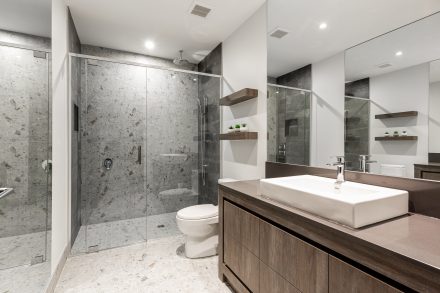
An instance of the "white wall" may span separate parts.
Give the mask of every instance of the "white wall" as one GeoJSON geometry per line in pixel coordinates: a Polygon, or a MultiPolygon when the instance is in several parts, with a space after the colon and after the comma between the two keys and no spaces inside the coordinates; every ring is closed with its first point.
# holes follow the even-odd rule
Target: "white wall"
{"type": "Polygon", "coordinates": [[[379,164],[399,164],[406,166],[406,176],[410,177],[414,177],[414,163],[428,163],[428,107],[429,85],[429,64],[422,64],[405,69],[382,75],[370,78],[370,97],[371,101],[370,120],[370,151],[373,160],[380,162],[372,166],[371,172],[379,172],[379,164]],[[414,135],[418,136],[418,141],[375,141],[375,136],[383,136],[387,130],[391,133],[396,130],[398,131],[407,130],[408,135],[414,135]],[[404,111],[419,111],[418,117],[411,118],[375,119],[375,115],[378,114],[404,111]]]}
{"type": "Polygon", "coordinates": [[[251,131],[258,131],[259,137],[257,141],[222,141],[221,146],[221,170],[222,178],[245,179],[251,179],[264,178],[264,171],[267,154],[267,116],[266,112],[267,104],[267,77],[266,5],[264,5],[229,37],[223,43],[223,74],[224,78],[223,89],[223,96],[247,87],[258,89],[259,93],[258,98],[229,107],[222,107],[222,132],[226,131],[229,126],[241,122],[247,123],[251,131]]]}
{"type": "Polygon", "coordinates": [[[52,159],[53,163],[52,176],[52,229],[51,260],[52,272],[54,273],[58,265],[62,260],[63,254],[69,242],[69,219],[70,215],[69,204],[69,159],[68,112],[68,20],[67,7],[64,0],[52,0],[52,86],[53,90],[52,127],[52,136],[53,152],[52,159]]]}
{"type": "Polygon", "coordinates": [[[429,153],[440,153],[440,82],[430,83],[429,92],[429,153]]]}
{"type": "Polygon", "coordinates": [[[344,53],[340,53],[328,59],[312,64],[312,86],[313,94],[312,98],[311,147],[311,166],[326,167],[327,163],[335,162],[335,158],[330,158],[339,155],[344,155],[344,90],[345,83],[344,64],[344,53]]]}

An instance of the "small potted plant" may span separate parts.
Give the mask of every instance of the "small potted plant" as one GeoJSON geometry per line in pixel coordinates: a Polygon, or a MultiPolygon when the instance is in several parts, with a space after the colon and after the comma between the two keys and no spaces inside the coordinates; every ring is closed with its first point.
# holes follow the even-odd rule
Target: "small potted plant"
{"type": "Polygon", "coordinates": [[[231,133],[236,131],[235,130],[233,126],[230,126],[227,131],[227,133],[231,133]]]}
{"type": "Polygon", "coordinates": [[[236,124],[235,127],[235,132],[240,132],[240,127],[241,129],[240,124],[236,124]]]}
{"type": "Polygon", "coordinates": [[[246,123],[242,123],[240,129],[240,131],[246,132],[249,131],[248,127],[246,123]]]}

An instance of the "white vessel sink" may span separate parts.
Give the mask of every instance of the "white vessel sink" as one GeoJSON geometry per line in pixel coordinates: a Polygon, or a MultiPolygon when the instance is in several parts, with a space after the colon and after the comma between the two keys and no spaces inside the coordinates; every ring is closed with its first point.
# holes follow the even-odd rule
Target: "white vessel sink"
{"type": "Polygon", "coordinates": [[[387,188],[370,185],[351,182],[343,182],[340,189],[335,188],[335,179],[306,175],[298,176],[264,179],[260,181],[261,192],[264,197],[274,200],[292,207],[300,209],[354,228],[358,228],[367,225],[372,224],[408,213],[408,191],[387,188]]]}

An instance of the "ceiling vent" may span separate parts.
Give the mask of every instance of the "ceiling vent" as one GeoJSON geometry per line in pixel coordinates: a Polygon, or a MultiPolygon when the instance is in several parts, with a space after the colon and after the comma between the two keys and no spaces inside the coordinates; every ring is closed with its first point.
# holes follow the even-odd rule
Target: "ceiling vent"
{"type": "Polygon", "coordinates": [[[377,67],[383,69],[389,67],[390,67],[393,65],[389,63],[385,63],[377,65],[377,67]]]}
{"type": "Polygon", "coordinates": [[[272,31],[269,35],[272,37],[281,39],[282,38],[288,34],[289,32],[287,30],[279,28],[276,28],[276,29],[272,31]]]}
{"type": "Polygon", "coordinates": [[[210,13],[211,9],[197,4],[195,4],[191,10],[191,14],[205,18],[210,13]]]}

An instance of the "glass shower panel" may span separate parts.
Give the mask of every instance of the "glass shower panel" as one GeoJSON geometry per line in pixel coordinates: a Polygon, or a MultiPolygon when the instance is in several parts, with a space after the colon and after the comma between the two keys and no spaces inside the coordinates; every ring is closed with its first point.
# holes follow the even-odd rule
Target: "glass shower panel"
{"type": "Polygon", "coordinates": [[[311,96],[310,91],[290,88],[273,86],[268,85],[268,131],[269,135],[268,142],[268,159],[274,161],[294,164],[309,165],[310,157],[310,100],[311,96]]]}
{"type": "Polygon", "coordinates": [[[369,127],[370,105],[370,100],[366,99],[350,97],[345,97],[345,151],[346,168],[349,170],[360,171],[359,155],[369,155],[369,127]]]}
{"type": "Polygon", "coordinates": [[[49,55],[43,52],[36,52],[22,49],[0,46],[0,188],[10,188],[10,192],[0,192],[0,269],[45,261],[47,253],[47,238],[49,203],[50,161],[50,128],[49,55]]]}
{"type": "Polygon", "coordinates": [[[81,213],[82,225],[86,225],[86,251],[93,251],[122,246],[146,240],[146,168],[147,164],[146,157],[147,150],[146,139],[146,83],[147,79],[145,67],[121,64],[102,61],[88,60],[84,63],[83,76],[84,82],[81,103],[81,198],[83,211],[81,213]]]}
{"type": "Polygon", "coordinates": [[[175,221],[176,212],[180,209],[189,206],[198,204],[199,190],[199,175],[201,171],[201,166],[199,160],[198,138],[201,134],[199,126],[203,123],[203,114],[205,110],[205,105],[198,97],[198,75],[187,73],[148,68],[147,73],[147,163],[147,176],[148,180],[147,191],[147,235],[148,239],[158,238],[179,233],[175,221]]]}

